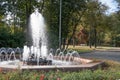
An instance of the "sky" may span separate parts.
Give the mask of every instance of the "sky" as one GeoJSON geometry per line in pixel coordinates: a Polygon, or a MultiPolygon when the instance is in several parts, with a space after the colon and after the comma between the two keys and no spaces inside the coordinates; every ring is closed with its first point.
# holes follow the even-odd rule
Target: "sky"
{"type": "Polygon", "coordinates": [[[113,12],[117,11],[117,7],[118,3],[114,0],[98,0],[109,7],[108,12],[107,10],[108,15],[109,13],[113,13],[113,12]]]}

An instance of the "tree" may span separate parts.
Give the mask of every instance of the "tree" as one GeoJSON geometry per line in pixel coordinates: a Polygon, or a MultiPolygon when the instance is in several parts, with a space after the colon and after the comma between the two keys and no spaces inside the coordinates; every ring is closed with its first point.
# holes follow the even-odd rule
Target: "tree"
{"type": "MultiPolygon", "coordinates": [[[[75,34],[77,27],[78,26],[81,19],[81,17],[83,14],[86,8],[85,7],[86,2],[82,0],[78,1],[80,0],[71,1],[67,0],[63,0],[65,1],[62,1],[62,39],[60,40],[64,40],[68,38],[69,40],[68,45],[69,45],[71,41],[75,34]]],[[[49,35],[48,33],[49,44],[51,43],[54,45],[52,46],[57,48],[58,46],[58,40],[59,26],[58,28],[59,22],[59,1],[53,0],[49,0],[51,1],[46,1],[45,3],[45,7],[43,12],[45,17],[46,23],[48,23],[47,26],[48,26],[48,30],[47,28],[49,35]],[[54,43],[53,41],[54,39],[54,43]]]]}
{"type": "Polygon", "coordinates": [[[99,29],[101,26],[101,22],[103,18],[102,15],[103,15],[105,10],[106,10],[106,6],[102,5],[101,3],[96,0],[90,0],[92,1],[89,0],[87,3],[87,9],[85,13],[83,18],[82,19],[83,22],[85,26],[89,27],[89,44],[91,49],[91,47],[94,43],[95,49],[97,46],[97,37],[99,29]]]}
{"type": "Polygon", "coordinates": [[[62,37],[64,38],[68,38],[68,41],[66,49],[67,49],[72,39],[74,38],[76,30],[79,24],[84,13],[86,9],[86,1],[84,0],[85,1],[81,0],[76,0],[68,1],[70,0],[66,0],[64,1],[63,2],[63,7],[62,12],[63,10],[62,15],[63,13],[62,18],[62,32],[63,30],[62,37]]]}

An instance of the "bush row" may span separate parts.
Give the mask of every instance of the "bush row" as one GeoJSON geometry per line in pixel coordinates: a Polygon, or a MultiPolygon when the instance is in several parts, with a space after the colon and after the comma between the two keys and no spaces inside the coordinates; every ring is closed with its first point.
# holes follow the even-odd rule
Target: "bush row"
{"type": "Polygon", "coordinates": [[[85,70],[77,72],[68,72],[54,71],[56,72],[52,71],[48,72],[44,72],[40,71],[42,72],[32,71],[23,71],[25,72],[17,71],[13,71],[9,72],[2,74],[4,73],[0,73],[0,80],[116,80],[120,79],[120,71],[108,70],[99,70],[101,69],[94,71],[89,70],[85,70]]]}

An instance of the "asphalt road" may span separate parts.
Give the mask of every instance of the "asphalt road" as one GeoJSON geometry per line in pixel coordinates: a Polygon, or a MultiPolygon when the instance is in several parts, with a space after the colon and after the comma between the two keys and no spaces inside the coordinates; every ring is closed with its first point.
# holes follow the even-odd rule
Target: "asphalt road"
{"type": "Polygon", "coordinates": [[[90,58],[101,59],[108,60],[112,60],[120,62],[120,51],[106,51],[108,50],[104,51],[95,50],[95,51],[88,53],[79,54],[81,55],[79,56],[86,58],[90,58]]]}

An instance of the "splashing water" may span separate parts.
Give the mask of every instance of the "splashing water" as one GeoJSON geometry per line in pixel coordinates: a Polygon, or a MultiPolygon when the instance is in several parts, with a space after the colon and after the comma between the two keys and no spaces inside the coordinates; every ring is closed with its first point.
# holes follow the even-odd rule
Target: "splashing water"
{"type": "Polygon", "coordinates": [[[43,16],[38,12],[38,9],[35,9],[35,13],[34,11],[30,16],[30,26],[32,39],[33,43],[33,47],[37,48],[37,51],[33,50],[33,53],[38,56],[45,57],[43,56],[47,56],[47,39],[45,33],[46,35],[45,29],[45,25],[43,16]]]}
{"type": "Polygon", "coordinates": [[[23,60],[26,59],[24,60],[28,59],[28,58],[30,54],[30,53],[35,55],[35,58],[39,59],[41,57],[46,57],[47,55],[47,41],[45,29],[46,26],[45,25],[43,16],[38,12],[38,9],[35,9],[35,13],[34,11],[30,16],[29,28],[31,33],[28,33],[31,35],[32,39],[32,44],[31,49],[27,49],[25,45],[24,47],[23,58],[23,60]],[[29,53],[26,53],[27,52],[29,53]]]}

